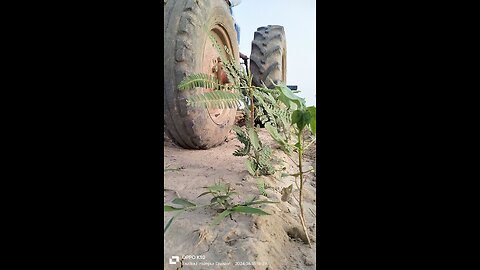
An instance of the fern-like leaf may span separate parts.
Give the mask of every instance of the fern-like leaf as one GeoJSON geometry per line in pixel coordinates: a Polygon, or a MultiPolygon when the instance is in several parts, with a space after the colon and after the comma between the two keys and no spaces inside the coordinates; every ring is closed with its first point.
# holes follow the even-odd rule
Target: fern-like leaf
{"type": "Polygon", "coordinates": [[[251,143],[247,136],[243,131],[242,129],[236,126],[233,126],[234,133],[235,131],[237,135],[237,139],[244,145],[243,149],[241,148],[237,149],[233,154],[235,156],[245,156],[249,154],[250,150],[251,143]]]}
{"type": "Polygon", "coordinates": [[[258,168],[260,172],[261,175],[270,175],[274,173],[275,171],[271,163],[271,156],[272,152],[270,148],[268,146],[264,146],[259,153],[258,164],[258,168]]]}
{"type": "Polygon", "coordinates": [[[245,162],[245,164],[249,173],[253,176],[255,176],[256,172],[258,168],[257,169],[257,165],[255,161],[251,159],[247,159],[245,162]]]}
{"type": "Polygon", "coordinates": [[[248,155],[248,154],[250,151],[250,143],[246,143],[243,149],[242,148],[238,148],[238,149],[234,151],[233,155],[236,156],[244,156],[248,155]]]}
{"type": "Polygon", "coordinates": [[[255,128],[249,128],[251,127],[247,128],[248,138],[249,136],[250,141],[253,146],[255,150],[259,150],[262,148],[262,144],[260,140],[257,131],[256,132],[255,128]]]}
{"type": "Polygon", "coordinates": [[[224,109],[228,108],[232,109],[236,109],[241,106],[243,99],[242,94],[223,91],[215,91],[211,92],[208,92],[189,97],[186,103],[195,108],[218,109],[224,109]]]}
{"type": "Polygon", "coordinates": [[[267,197],[265,182],[263,180],[262,182],[260,178],[257,181],[257,186],[259,190],[259,193],[262,195],[267,197]]]}
{"type": "Polygon", "coordinates": [[[181,90],[186,90],[196,88],[196,87],[209,88],[217,89],[217,90],[222,88],[222,86],[216,77],[206,74],[201,73],[199,74],[193,74],[186,77],[181,81],[178,87],[181,90]]]}

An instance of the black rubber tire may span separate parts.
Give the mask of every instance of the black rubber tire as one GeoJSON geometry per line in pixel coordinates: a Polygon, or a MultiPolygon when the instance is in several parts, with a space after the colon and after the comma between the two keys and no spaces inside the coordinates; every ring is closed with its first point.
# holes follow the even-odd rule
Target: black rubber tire
{"type": "Polygon", "coordinates": [[[275,25],[267,25],[269,26],[259,27],[254,34],[254,39],[252,43],[250,59],[250,70],[253,77],[253,84],[256,86],[262,86],[262,82],[269,88],[274,87],[270,80],[271,79],[276,84],[282,82],[286,84],[286,76],[287,72],[286,59],[287,53],[285,32],[283,26],[275,25]]]}
{"type": "Polygon", "coordinates": [[[236,113],[235,109],[223,110],[219,118],[214,121],[208,110],[200,109],[194,109],[186,104],[186,97],[200,93],[205,89],[199,89],[184,91],[178,90],[177,86],[186,76],[195,73],[201,73],[205,67],[204,58],[204,52],[211,44],[206,30],[221,38],[217,41],[221,47],[227,46],[238,62],[239,54],[237,39],[233,19],[229,11],[228,6],[224,0],[197,1],[193,0],[178,0],[174,1],[167,1],[164,7],[164,124],[166,134],[179,146],[189,149],[207,149],[223,143],[234,123],[236,113]]]}

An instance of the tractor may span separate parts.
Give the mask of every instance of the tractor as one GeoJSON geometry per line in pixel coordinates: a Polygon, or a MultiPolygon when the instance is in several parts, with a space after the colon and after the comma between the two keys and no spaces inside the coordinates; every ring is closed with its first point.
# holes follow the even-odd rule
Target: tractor
{"type": "MultiPolygon", "coordinates": [[[[232,6],[240,1],[216,0],[164,0],[164,127],[166,135],[178,146],[188,149],[207,149],[223,144],[230,130],[235,123],[236,109],[197,109],[187,106],[186,100],[189,94],[178,89],[179,83],[188,75],[198,73],[204,73],[216,76],[220,79],[225,77],[218,61],[219,54],[208,35],[213,36],[222,48],[226,46],[237,62],[245,65],[247,69],[249,65],[254,85],[272,87],[281,82],[286,83],[286,41],[284,27],[276,25],[260,26],[254,34],[250,58],[239,52],[239,31],[232,15],[232,6]]],[[[198,91],[211,91],[211,89],[202,89],[198,91]]]]}

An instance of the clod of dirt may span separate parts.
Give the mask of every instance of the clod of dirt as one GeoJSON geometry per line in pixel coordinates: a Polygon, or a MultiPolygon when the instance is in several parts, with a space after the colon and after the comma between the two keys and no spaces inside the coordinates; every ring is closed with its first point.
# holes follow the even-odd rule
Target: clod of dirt
{"type": "Polygon", "coordinates": [[[293,240],[298,239],[302,241],[306,244],[308,244],[308,241],[306,236],[303,231],[296,227],[292,227],[286,231],[288,236],[293,240]]]}

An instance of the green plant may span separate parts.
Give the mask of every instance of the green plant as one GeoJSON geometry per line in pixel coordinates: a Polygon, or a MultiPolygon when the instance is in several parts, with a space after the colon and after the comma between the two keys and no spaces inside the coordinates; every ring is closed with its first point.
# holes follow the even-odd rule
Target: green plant
{"type": "Polygon", "coordinates": [[[211,92],[206,92],[193,95],[187,98],[187,102],[191,107],[209,109],[238,108],[243,107],[246,120],[246,126],[245,130],[239,127],[234,126],[234,130],[239,140],[244,146],[236,150],[233,154],[236,156],[248,156],[246,163],[247,170],[252,175],[256,176],[273,174],[275,171],[271,163],[271,156],[272,150],[267,145],[263,145],[259,138],[255,125],[255,120],[259,120],[263,123],[269,122],[274,127],[281,133],[288,137],[289,117],[289,113],[290,107],[284,106],[276,100],[282,98],[283,93],[277,89],[269,89],[265,87],[257,87],[252,84],[252,78],[251,74],[237,63],[226,46],[225,48],[228,58],[224,57],[221,52],[222,50],[215,39],[210,36],[211,39],[220,56],[220,61],[223,65],[229,83],[223,85],[218,78],[207,74],[192,74],[184,78],[178,86],[180,90],[186,90],[198,88],[198,87],[211,89],[211,92]]]}
{"type": "Polygon", "coordinates": [[[211,186],[205,187],[207,191],[200,194],[197,198],[209,194],[213,197],[209,204],[199,205],[182,198],[176,198],[170,203],[176,206],[168,205],[164,205],[164,212],[169,212],[178,211],[175,215],[169,219],[164,228],[164,234],[177,216],[187,211],[192,211],[201,207],[208,207],[217,208],[221,213],[215,217],[211,224],[212,226],[217,225],[226,217],[234,213],[238,213],[262,215],[268,215],[270,214],[258,208],[251,207],[251,205],[259,204],[278,203],[276,202],[263,200],[263,201],[256,200],[255,196],[251,199],[241,203],[233,204],[232,201],[232,196],[238,194],[231,189],[229,184],[218,182],[211,186]]]}
{"type": "Polygon", "coordinates": [[[178,168],[170,168],[170,165],[166,165],[168,166],[164,167],[164,174],[169,171],[178,171],[182,169],[184,169],[184,167],[182,166],[178,168]]]}
{"type": "MultiPolygon", "coordinates": [[[[303,152],[315,142],[315,138],[306,145],[303,138],[306,130],[310,129],[315,136],[316,132],[316,107],[312,106],[306,107],[304,100],[295,95],[288,87],[280,85],[274,86],[279,89],[282,93],[280,100],[287,106],[295,109],[291,115],[291,129],[296,136],[296,144],[291,144],[286,136],[282,136],[270,123],[266,123],[265,127],[271,136],[280,146],[283,151],[289,156],[293,163],[297,166],[298,172],[290,175],[295,177],[295,183],[299,191],[299,199],[295,198],[299,204],[300,209],[300,213],[299,217],[310,248],[311,244],[306,226],[303,203],[303,195],[305,180],[306,182],[305,175],[308,173],[313,172],[313,168],[304,172],[303,167],[303,152]],[[297,153],[298,163],[290,157],[293,155],[292,150],[293,148],[297,153]],[[297,183],[297,178],[299,178],[299,183],[297,183]]],[[[285,194],[282,194],[282,200],[287,199],[291,192],[291,186],[288,193],[285,189],[285,194]]]]}
{"type": "Polygon", "coordinates": [[[180,198],[176,198],[170,203],[180,205],[183,207],[164,205],[164,212],[168,212],[177,211],[177,212],[174,216],[169,219],[164,228],[164,234],[170,226],[175,218],[182,213],[186,211],[195,209],[202,206],[197,206],[197,205],[185,199],[180,198]]]}
{"type": "Polygon", "coordinates": [[[260,140],[257,132],[254,127],[247,127],[245,131],[238,127],[234,125],[233,129],[237,136],[237,139],[245,146],[236,150],[232,155],[239,156],[249,156],[245,162],[246,167],[248,172],[253,176],[266,175],[272,175],[275,171],[271,162],[271,158],[272,150],[268,145],[264,145],[260,140]]]}
{"type": "Polygon", "coordinates": [[[259,177],[257,180],[257,185],[259,192],[259,194],[265,196],[266,198],[268,194],[266,193],[266,189],[267,187],[265,181],[262,181],[259,177]]]}
{"type": "MultiPolygon", "coordinates": [[[[272,150],[260,141],[255,125],[255,120],[259,120],[263,124],[270,135],[298,168],[298,173],[290,174],[295,177],[295,183],[300,192],[297,200],[300,208],[300,220],[310,248],[311,244],[306,227],[303,204],[303,189],[305,181],[305,175],[314,169],[303,171],[303,152],[315,142],[315,138],[306,145],[303,137],[306,129],[310,129],[316,135],[316,110],[314,106],[307,107],[304,100],[297,95],[285,85],[277,85],[273,83],[274,89],[253,86],[251,74],[240,67],[226,47],[225,49],[230,58],[226,59],[222,56],[220,48],[215,40],[211,38],[221,56],[229,82],[228,84],[221,84],[217,78],[204,74],[195,74],[188,76],[180,83],[179,88],[183,90],[190,89],[197,87],[212,88],[212,92],[195,95],[186,100],[192,107],[215,108],[238,108],[243,105],[246,118],[246,126],[245,130],[238,127],[233,128],[239,140],[244,146],[232,153],[236,156],[247,156],[246,165],[248,172],[255,176],[271,174],[275,171],[270,161],[272,150]],[[292,157],[297,152],[298,164],[292,157]],[[292,139],[291,135],[295,135],[296,143],[291,143],[292,139]],[[296,178],[301,179],[298,184],[296,178]]],[[[221,215],[227,216],[232,210],[226,209],[221,215]]],[[[285,193],[286,198],[291,194],[291,186],[285,193]]]]}
{"type": "Polygon", "coordinates": [[[211,194],[213,197],[210,202],[210,206],[220,205],[222,207],[226,209],[226,208],[230,207],[230,203],[232,195],[237,195],[237,193],[232,190],[229,183],[224,183],[218,182],[211,186],[205,187],[208,191],[205,192],[199,195],[197,198],[209,194],[211,194]]]}
{"type": "MultiPolygon", "coordinates": [[[[296,110],[292,115],[292,124],[296,125],[295,129],[297,137],[297,142],[295,146],[297,150],[299,163],[296,164],[299,171],[300,185],[295,181],[299,190],[299,197],[298,201],[300,208],[300,216],[302,225],[308,241],[309,246],[311,247],[311,243],[306,226],[305,215],[304,217],[303,198],[302,194],[304,183],[305,185],[304,175],[312,170],[304,172],[302,164],[303,156],[304,151],[311,145],[311,143],[305,147],[303,139],[303,136],[306,126],[309,125],[314,135],[316,132],[316,107],[309,107],[296,110]]],[[[315,141],[313,139],[312,143],[315,141]]]]}
{"type": "Polygon", "coordinates": [[[217,184],[215,188],[207,187],[209,191],[201,194],[199,197],[208,194],[212,194],[211,205],[213,206],[217,205],[220,206],[221,213],[213,220],[212,225],[218,225],[225,217],[230,215],[234,213],[240,213],[262,215],[270,215],[270,214],[258,208],[251,207],[250,205],[259,204],[276,203],[278,202],[266,201],[257,201],[255,196],[250,200],[240,203],[236,204],[232,204],[231,197],[236,192],[231,192],[230,188],[228,184],[219,185],[217,184]]]}

